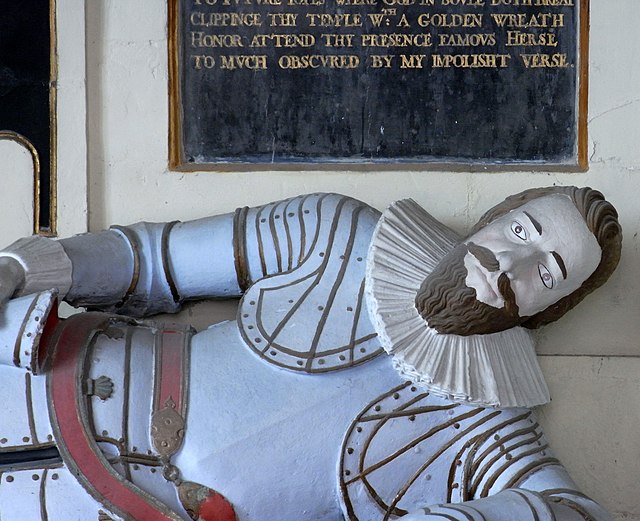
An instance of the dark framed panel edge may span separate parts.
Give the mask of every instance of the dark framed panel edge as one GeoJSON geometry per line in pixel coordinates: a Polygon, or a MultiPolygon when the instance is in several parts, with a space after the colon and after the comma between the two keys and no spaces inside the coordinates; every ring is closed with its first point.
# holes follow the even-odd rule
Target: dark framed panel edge
{"type": "Polygon", "coordinates": [[[50,76],[49,93],[50,127],[50,154],[49,177],[43,181],[48,183],[48,200],[45,208],[48,212],[48,226],[42,225],[41,220],[42,199],[41,193],[41,176],[38,177],[34,222],[38,228],[37,233],[47,236],[57,236],[57,164],[58,160],[57,149],[58,130],[57,115],[58,63],[57,13],[57,0],[50,0],[50,76]]]}
{"type": "Polygon", "coordinates": [[[364,159],[352,160],[324,158],[308,161],[270,162],[246,160],[193,163],[185,161],[182,138],[183,114],[181,100],[179,49],[179,0],[168,0],[168,94],[169,121],[168,136],[168,162],[169,170],[179,172],[242,172],[267,170],[280,171],[335,171],[336,169],[348,171],[395,171],[399,170],[418,171],[485,172],[516,172],[520,171],[541,172],[585,172],[589,169],[588,150],[588,107],[590,0],[577,0],[580,9],[578,21],[577,52],[578,63],[576,97],[576,155],[571,162],[559,163],[544,161],[527,161],[485,162],[474,160],[447,161],[404,158],[372,161],[364,159]]]}

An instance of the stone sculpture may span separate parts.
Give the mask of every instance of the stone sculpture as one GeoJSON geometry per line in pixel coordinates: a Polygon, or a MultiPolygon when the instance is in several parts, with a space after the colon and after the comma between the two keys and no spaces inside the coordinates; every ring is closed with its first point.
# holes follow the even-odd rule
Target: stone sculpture
{"type": "Polygon", "coordinates": [[[381,215],[364,203],[335,194],[313,194],[186,223],[141,224],[55,241],[43,238],[24,238],[2,252],[0,262],[1,293],[7,300],[0,338],[0,372],[4,384],[0,392],[0,514],[3,519],[101,519],[240,521],[418,520],[611,519],[599,505],[580,493],[550,449],[530,407],[549,400],[528,329],[555,320],[608,278],[619,260],[621,233],[615,210],[597,191],[567,187],[525,191],[485,214],[468,239],[462,240],[410,200],[396,202],[381,215]],[[236,320],[217,324],[202,332],[138,319],[158,313],[177,311],[183,302],[196,299],[241,297],[236,320]],[[56,318],[55,295],[93,310],[61,321],[56,318]]]}

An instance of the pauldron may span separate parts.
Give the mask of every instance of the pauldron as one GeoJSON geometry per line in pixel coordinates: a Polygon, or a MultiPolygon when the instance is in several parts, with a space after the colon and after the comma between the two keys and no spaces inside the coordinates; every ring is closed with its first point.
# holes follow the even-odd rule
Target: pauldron
{"type": "Polygon", "coordinates": [[[369,242],[379,214],[366,204],[347,197],[333,194],[315,194],[238,212],[235,218],[237,251],[254,263],[238,266],[242,284],[249,286],[239,306],[238,320],[243,338],[254,352],[271,363],[291,370],[312,373],[320,373],[350,367],[371,359],[382,352],[369,317],[364,292],[364,275],[369,242]]]}

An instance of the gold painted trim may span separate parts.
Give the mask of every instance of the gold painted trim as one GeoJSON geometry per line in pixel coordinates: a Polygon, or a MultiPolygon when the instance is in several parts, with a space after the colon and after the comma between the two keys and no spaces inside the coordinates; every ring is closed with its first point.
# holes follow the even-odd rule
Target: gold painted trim
{"type": "Polygon", "coordinates": [[[25,372],[25,398],[26,402],[27,416],[31,440],[33,444],[41,444],[38,438],[33,404],[32,379],[30,372],[25,372]]]}
{"type": "Polygon", "coordinates": [[[110,227],[110,229],[120,233],[123,238],[128,242],[132,255],[133,267],[130,284],[124,295],[118,304],[116,304],[116,308],[120,308],[124,306],[134,293],[139,281],[141,268],[140,255],[140,251],[141,247],[136,235],[125,226],[114,225],[110,227]]]}
{"type": "Polygon", "coordinates": [[[246,218],[250,208],[246,206],[235,210],[233,222],[233,238],[234,262],[238,287],[242,293],[245,293],[252,284],[248,263],[246,239],[246,218]]]}
{"type": "Polygon", "coordinates": [[[586,171],[576,161],[576,157],[572,154],[571,159],[573,163],[515,163],[511,164],[495,163],[465,163],[427,162],[421,163],[414,160],[405,162],[401,160],[390,162],[381,163],[369,161],[349,162],[341,162],[337,161],[318,163],[305,162],[295,163],[253,163],[249,162],[225,163],[204,163],[200,164],[186,163],[175,165],[169,164],[170,172],[185,174],[205,172],[210,173],[269,172],[302,172],[306,173],[319,172],[334,172],[338,171],[351,173],[390,172],[406,171],[415,172],[479,173],[500,173],[521,172],[544,173],[572,173],[586,171]]]}
{"type": "MultiPolygon", "coordinates": [[[[45,236],[57,236],[57,140],[58,136],[57,115],[58,64],[57,31],[57,4],[56,0],[50,0],[50,10],[49,14],[50,26],[50,74],[49,93],[50,127],[50,167],[49,190],[49,222],[50,226],[47,228],[40,228],[39,223],[40,210],[39,199],[39,192],[37,207],[38,211],[37,218],[34,223],[37,234],[45,236]]],[[[38,183],[38,192],[40,189],[40,183],[38,183]]]]}
{"type": "Polygon", "coordinates": [[[169,121],[168,144],[168,157],[170,170],[178,170],[182,168],[184,163],[184,156],[182,146],[182,114],[180,101],[181,97],[180,88],[180,71],[178,55],[179,47],[178,31],[179,5],[179,0],[169,0],[167,4],[168,30],[168,58],[169,80],[168,84],[169,94],[169,121]]]}
{"type": "Polygon", "coordinates": [[[44,468],[41,476],[41,480],[39,488],[39,494],[40,514],[42,521],[49,521],[47,506],[47,500],[46,489],[48,470],[50,469],[44,468]]]}
{"type": "Polygon", "coordinates": [[[579,27],[579,48],[578,52],[580,60],[578,78],[579,83],[578,88],[578,98],[577,102],[578,118],[577,127],[578,125],[578,143],[577,158],[580,171],[587,171],[589,167],[588,152],[588,94],[589,72],[589,41],[590,23],[589,0],[580,0],[579,27]]]}
{"type": "Polygon", "coordinates": [[[177,287],[171,268],[169,248],[169,237],[171,232],[175,226],[181,222],[179,221],[172,221],[165,225],[162,232],[161,243],[161,255],[163,271],[173,299],[176,304],[180,304],[182,300],[177,287]]]}
{"type": "Polygon", "coordinates": [[[37,150],[31,141],[24,136],[14,131],[4,131],[0,131],[0,140],[8,140],[13,141],[24,147],[30,154],[32,158],[34,180],[33,197],[34,195],[33,233],[37,235],[40,210],[39,198],[40,190],[40,158],[37,150]]]}

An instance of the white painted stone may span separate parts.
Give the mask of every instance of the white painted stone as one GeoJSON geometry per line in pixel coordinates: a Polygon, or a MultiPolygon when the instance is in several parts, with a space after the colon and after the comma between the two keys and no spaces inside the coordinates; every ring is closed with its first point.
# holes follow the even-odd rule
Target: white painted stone
{"type": "MultiPolygon", "coordinates": [[[[510,194],[536,186],[552,184],[589,185],[603,191],[620,211],[625,237],[621,265],[610,281],[561,320],[541,331],[538,351],[547,354],[582,354],[639,355],[640,317],[640,240],[636,235],[640,227],[638,118],[640,68],[636,67],[640,45],[636,25],[640,15],[640,3],[636,0],[590,0],[591,15],[589,136],[591,163],[589,173],[527,172],[479,174],[412,171],[362,172],[331,171],[327,172],[172,173],[167,170],[166,2],[159,0],[107,1],[87,3],[88,43],[89,112],[90,204],[92,229],[101,229],[114,222],[128,223],[143,219],[158,220],[189,219],[311,191],[335,191],[353,195],[381,209],[394,200],[411,196],[445,224],[464,234],[484,210],[510,194]]],[[[640,498],[636,497],[638,469],[631,464],[639,460],[636,452],[620,451],[611,440],[612,409],[626,415],[625,429],[616,432],[632,450],[637,430],[637,359],[614,359],[610,363],[622,369],[614,381],[630,392],[616,394],[610,408],[603,397],[601,407],[589,398],[598,371],[584,372],[580,389],[588,394],[564,393],[564,386],[572,388],[572,379],[547,374],[555,399],[545,425],[548,436],[580,485],[608,506],[618,503],[624,506],[616,518],[627,521],[639,519],[640,498]],[[587,458],[581,450],[572,448],[575,422],[572,415],[583,415],[590,423],[579,435],[592,437],[587,458]],[[621,453],[616,463],[609,457],[621,453]],[[592,461],[597,471],[587,467],[592,461]]],[[[72,165],[60,172],[61,194],[83,182],[84,171],[72,165]]],[[[65,36],[79,41],[73,54],[77,64],[84,63],[81,22],[65,36]]],[[[80,21],[81,0],[58,1],[58,7],[80,21]]],[[[210,318],[206,305],[195,305],[186,318],[205,324],[210,318]]],[[[84,221],[72,205],[60,205],[78,229],[84,221]]],[[[561,364],[567,369],[585,365],[585,358],[567,358],[561,364]]],[[[225,313],[234,314],[230,303],[225,313]]],[[[78,91],[76,100],[85,99],[78,91]]]]}

